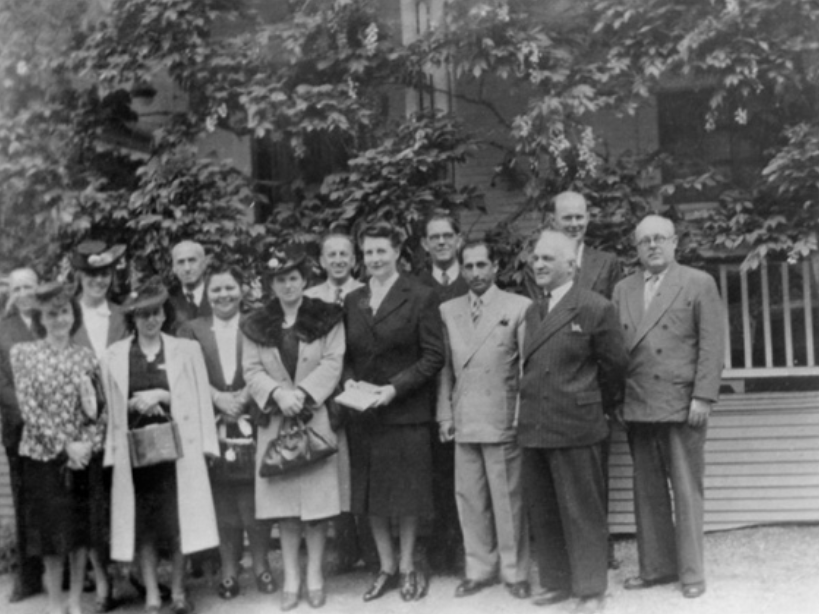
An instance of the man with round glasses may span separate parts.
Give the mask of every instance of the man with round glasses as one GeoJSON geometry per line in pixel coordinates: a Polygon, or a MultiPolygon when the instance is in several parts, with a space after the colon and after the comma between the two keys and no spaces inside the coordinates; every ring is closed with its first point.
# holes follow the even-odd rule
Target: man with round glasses
{"type": "Polygon", "coordinates": [[[704,515],[704,448],[709,414],[718,397],[723,363],[723,305],[714,279],[707,273],[676,263],[677,238],[672,220],[651,214],[640,222],[634,232],[641,269],[616,285],[613,296],[629,353],[629,365],[622,415],[626,423],[634,468],[634,496],[639,558],[639,575],[626,579],[626,590],[635,590],[680,581],[684,598],[697,598],[705,592],[703,521],[704,515]]]}

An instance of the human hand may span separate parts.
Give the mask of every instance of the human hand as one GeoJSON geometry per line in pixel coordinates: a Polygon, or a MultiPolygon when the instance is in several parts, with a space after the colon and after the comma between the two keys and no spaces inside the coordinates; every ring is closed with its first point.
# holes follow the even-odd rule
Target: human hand
{"type": "Polygon", "coordinates": [[[394,400],[397,393],[395,387],[391,385],[388,385],[379,387],[376,393],[379,397],[373,405],[374,408],[386,406],[394,400]]]}
{"type": "Polygon", "coordinates": [[[282,414],[288,417],[293,417],[300,413],[303,407],[305,396],[303,392],[297,389],[287,389],[280,387],[274,391],[273,396],[282,414]]]}
{"type": "Polygon", "coordinates": [[[149,415],[157,415],[163,413],[160,404],[170,404],[170,394],[167,390],[159,389],[150,389],[137,392],[132,396],[128,403],[128,406],[130,410],[149,415]]]}
{"type": "Polygon", "coordinates": [[[710,414],[711,408],[711,402],[707,400],[696,398],[692,398],[690,404],[688,420],[688,425],[694,428],[699,428],[705,425],[710,414]]]}
{"type": "Polygon", "coordinates": [[[240,397],[234,393],[228,392],[217,392],[214,396],[213,401],[218,411],[230,422],[235,421],[242,413],[244,403],[240,397]]]}
{"type": "Polygon", "coordinates": [[[452,420],[445,420],[440,422],[439,423],[439,438],[442,443],[450,442],[454,440],[455,433],[455,429],[452,420]]]}
{"type": "Polygon", "coordinates": [[[624,415],[624,408],[623,403],[618,403],[615,407],[613,412],[612,412],[611,416],[615,423],[616,423],[625,429],[626,425],[624,415]]]}
{"type": "Polygon", "coordinates": [[[88,464],[91,456],[92,446],[91,442],[81,441],[74,441],[66,444],[65,449],[68,459],[67,465],[71,469],[77,470],[85,468],[88,464]]]}

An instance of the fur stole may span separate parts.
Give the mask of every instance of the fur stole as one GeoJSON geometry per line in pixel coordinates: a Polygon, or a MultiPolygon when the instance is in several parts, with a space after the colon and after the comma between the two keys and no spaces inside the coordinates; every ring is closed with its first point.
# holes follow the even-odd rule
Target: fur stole
{"type": "MultiPolygon", "coordinates": [[[[328,334],[343,318],[343,308],[339,305],[327,303],[317,298],[303,297],[294,325],[294,329],[299,340],[305,343],[310,343],[328,334]]],[[[282,335],[282,327],[284,316],[280,301],[273,299],[247,316],[240,324],[241,331],[253,342],[264,347],[280,347],[282,335]]]]}

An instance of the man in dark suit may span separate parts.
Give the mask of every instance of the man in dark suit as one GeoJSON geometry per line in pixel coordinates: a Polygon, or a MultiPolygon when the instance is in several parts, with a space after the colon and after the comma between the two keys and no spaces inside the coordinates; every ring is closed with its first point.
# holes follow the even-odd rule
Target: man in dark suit
{"type": "Polygon", "coordinates": [[[708,416],[718,395],[723,364],[723,305],[714,280],[709,274],[675,263],[677,240],[673,223],[666,218],[652,215],[642,219],[635,231],[638,254],[643,269],[620,282],[615,288],[614,297],[629,354],[629,367],[622,414],[627,426],[634,467],[634,492],[640,574],[625,581],[625,589],[641,589],[680,580],[684,597],[697,598],[705,592],[703,552],[704,449],[708,416]],[[673,493],[673,512],[669,487],[673,493]]]}
{"type": "Polygon", "coordinates": [[[613,305],[600,295],[573,285],[575,251],[573,241],[558,231],[543,231],[532,254],[533,272],[543,294],[537,304],[531,306],[526,317],[517,441],[523,448],[524,495],[530,515],[542,591],[533,602],[538,605],[551,605],[578,596],[577,612],[596,612],[602,609],[607,585],[607,522],[601,443],[609,434],[605,413],[612,410],[621,396],[627,356],[613,305]]]}
{"type": "Polygon", "coordinates": [[[0,323],[0,414],[2,418],[2,438],[8,459],[15,516],[17,551],[16,571],[10,601],[15,602],[41,592],[42,563],[39,559],[26,557],[26,524],[21,487],[21,463],[18,450],[23,427],[23,423],[16,397],[13,376],[9,360],[10,349],[17,343],[35,340],[35,336],[31,329],[31,313],[34,306],[33,292],[38,283],[38,275],[30,267],[13,270],[9,277],[9,299],[7,314],[0,323]]]}
{"type": "MultiPolygon", "coordinates": [[[[438,437],[437,428],[433,425],[432,441],[434,474],[433,485],[436,504],[436,516],[426,543],[426,549],[431,566],[441,572],[456,572],[463,563],[462,552],[463,545],[455,496],[454,474],[455,470],[454,445],[449,441],[443,441],[438,437]]],[[[457,219],[446,211],[437,210],[425,220],[425,233],[421,242],[430,259],[430,268],[421,272],[417,277],[420,282],[434,291],[440,305],[452,299],[466,295],[469,288],[461,272],[457,255],[462,239],[457,219]]]]}
{"type": "Polygon", "coordinates": [[[174,333],[184,323],[197,317],[210,316],[212,313],[210,305],[205,296],[204,277],[207,266],[207,258],[204,248],[200,243],[192,241],[183,241],[172,247],[172,269],[180,285],[170,293],[169,299],[174,311],[175,318],[173,325],[174,333]]]}
{"type": "MultiPolygon", "coordinates": [[[[613,254],[592,248],[585,244],[585,236],[589,221],[588,205],[584,196],[577,192],[565,191],[553,198],[552,227],[575,241],[576,249],[576,270],[574,282],[577,286],[594,291],[610,299],[615,285],[622,278],[622,271],[618,258],[613,254]]],[[[527,269],[524,283],[528,293],[535,300],[539,297],[540,292],[531,269],[527,269]]]]}

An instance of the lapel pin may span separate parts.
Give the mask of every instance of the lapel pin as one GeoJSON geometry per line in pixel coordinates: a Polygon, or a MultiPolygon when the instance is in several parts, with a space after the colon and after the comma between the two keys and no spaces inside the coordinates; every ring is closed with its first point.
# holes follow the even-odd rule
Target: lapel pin
{"type": "Polygon", "coordinates": [[[571,332],[583,333],[581,326],[578,323],[572,322],[571,325],[571,332]]]}

